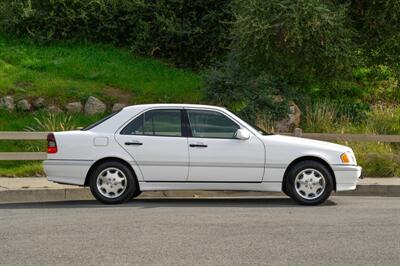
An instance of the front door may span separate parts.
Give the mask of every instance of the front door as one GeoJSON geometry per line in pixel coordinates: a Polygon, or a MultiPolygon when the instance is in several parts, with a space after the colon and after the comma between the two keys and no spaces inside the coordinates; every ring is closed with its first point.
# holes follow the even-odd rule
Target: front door
{"type": "Polygon", "coordinates": [[[235,138],[235,133],[241,126],[225,114],[217,111],[194,109],[187,109],[187,113],[192,136],[188,138],[189,146],[189,164],[190,162],[188,181],[195,182],[261,182],[264,172],[264,165],[265,155],[264,144],[256,136],[251,133],[251,137],[246,140],[240,140],[235,138]]]}
{"type": "Polygon", "coordinates": [[[131,121],[121,132],[116,134],[117,141],[125,150],[129,152],[138,165],[144,177],[145,181],[186,181],[188,174],[188,144],[187,139],[184,135],[185,130],[182,126],[182,110],[178,109],[156,109],[148,111],[131,121]]]}

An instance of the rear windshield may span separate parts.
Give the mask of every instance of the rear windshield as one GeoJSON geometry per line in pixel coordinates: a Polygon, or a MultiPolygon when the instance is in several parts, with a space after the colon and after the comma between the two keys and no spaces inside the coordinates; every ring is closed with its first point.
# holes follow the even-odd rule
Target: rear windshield
{"type": "Polygon", "coordinates": [[[87,131],[94,128],[95,127],[101,124],[112,117],[118,113],[119,112],[114,112],[116,113],[113,113],[107,116],[92,124],[80,130],[84,131],[87,131]]]}

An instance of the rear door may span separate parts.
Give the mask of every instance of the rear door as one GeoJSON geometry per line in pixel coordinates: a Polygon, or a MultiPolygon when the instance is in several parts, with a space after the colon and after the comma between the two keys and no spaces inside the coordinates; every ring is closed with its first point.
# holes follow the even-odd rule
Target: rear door
{"type": "Polygon", "coordinates": [[[183,109],[154,109],[146,112],[137,117],[132,121],[120,132],[116,134],[116,138],[120,145],[129,152],[138,165],[146,181],[186,181],[188,174],[188,144],[182,121],[183,109]]]}
{"type": "Polygon", "coordinates": [[[251,133],[250,139],[242,140],[235,138],[235,133],[241,126],[225,114],[221,112],[212,110],[188,109],[187,112],[191,133],[188,139],[190,164],[188,181],[195,182],[261,182],[264,172],[265,151],[264,146],[261,140],[251,133]]]}

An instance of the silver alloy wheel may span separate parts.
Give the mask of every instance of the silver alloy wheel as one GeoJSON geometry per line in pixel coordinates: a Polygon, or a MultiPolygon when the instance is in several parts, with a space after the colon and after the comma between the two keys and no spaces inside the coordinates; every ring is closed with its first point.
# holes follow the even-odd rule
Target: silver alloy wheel
{"type": "Polygon", "coordinates": [[[98,176],[96,182],[98,191],[105,197],[110,198],[117,198],[123,194],[127,187],[127,179],[124,173],[120,169],[116,168],[107,168],[103,170],[98,176]]]}
{"type": "Polygon", "coordinates": [[[326,185],[326,181],[324,176],[316,169],[309,168],[303,170],[296,176],[295,181],[295,187],[297,194],[303,198],[308,200],[312,200],[317,198],[321,196],[325,190],[326,185]]]}

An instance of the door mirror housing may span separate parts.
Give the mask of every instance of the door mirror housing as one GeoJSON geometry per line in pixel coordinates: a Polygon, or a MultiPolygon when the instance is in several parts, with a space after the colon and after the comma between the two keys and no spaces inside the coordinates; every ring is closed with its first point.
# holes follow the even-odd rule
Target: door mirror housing
{"type": "Polygon", "coordinates": [[[235,134],[235,138],[242,140],[246,140],[250,138],[250,132],[246,129],[238,129],[235,134]]]}

